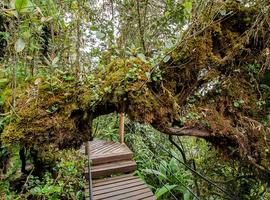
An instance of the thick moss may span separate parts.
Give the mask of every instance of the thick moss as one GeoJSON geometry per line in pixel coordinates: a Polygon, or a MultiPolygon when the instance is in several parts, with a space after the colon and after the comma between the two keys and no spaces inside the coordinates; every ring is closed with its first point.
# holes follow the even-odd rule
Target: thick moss
{"type": "Polygon", "coordinates": [[[124,110],[134,120],[143,123],[149,123],[161,131],[174,125],[184,126],[186,128],[195,128],[208,131],[210,136],[205,137],[229,156],[240,158],[260,170],[269,171],[270,162],[268,150],[270,137],[269,125],[263,123],[270,113],[269,102],[269,91],[261,89],[269,61],[269,45],[270,38],[268,22],[261,19],[259,24],[257,18],[269,13],[261,13],[258,7],[248,7],[236,1],[228,1],[221,13],[219,4],[209,15],[208,10],[202,13],[202,26],[191,26],[192,30],[185,32],[183,40],[175,50],[171,52],[169,61],[160,63],[155,69],[151,69],[150,65],[134,57],[124,60],[118,59],[114,60],[103,68],[95,71],[93,75],[93,79],[83,84],[74,81],[66,82],[57,77],[54,84],[49,84],[44,80],[39,84],[31,83],[25,91],[19,91],[17,113],[19,118],[13,121],[5,130],[1,138],[7,145],[16,142],[29,147],[53,149],[79,146],[85,140],[89,139],[90,126],[89,122],[93,117],[115,111],[124,110]],[[153,81],[147,76],[158,69],[162,72],[162,80],[153,81]],[[265,44],[253,42],[258,39],[258,33],[262,33],[260,39],[266,40],[265,44]],[[213,21],[210,16],[216,16],[213,21]]]}

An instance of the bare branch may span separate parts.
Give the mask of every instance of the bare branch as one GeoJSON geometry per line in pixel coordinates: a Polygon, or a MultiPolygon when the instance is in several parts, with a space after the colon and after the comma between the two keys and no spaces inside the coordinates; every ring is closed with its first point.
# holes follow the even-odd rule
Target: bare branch
{"type": "Polygon", "coordinates": [[[201,130],[194,128],[189,128],[185,127],[181,128],[168,127],[170,128],[165,128],[164,131],[165,134],[180,136],[191,136],[203,138],[209,137],[211,136],[211,132],[210,132],[206,130],[201,130]]]}

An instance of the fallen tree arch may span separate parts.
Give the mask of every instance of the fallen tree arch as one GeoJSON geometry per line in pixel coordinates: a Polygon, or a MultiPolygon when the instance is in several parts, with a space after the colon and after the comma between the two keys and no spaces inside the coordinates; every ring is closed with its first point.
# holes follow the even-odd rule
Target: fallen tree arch
{"type": "Polygon", "coordinates": [[[6,145],[17,143],[27,147],[45,151],[79,146],[84,141],[89,139],[90,121],[97,116],[114,112],[120,112],[124,108],[130,119],[138,122],[150,124],[156,129],[166,134],[182,136],[193,136],[203,138],[210,142],[232,158],[240,159],[247,166],[251,166],[255,169],[257,174],[270,174],[270,138],[269,121],[270,105],[269,97],[270,93],[269,74],[270,55],[269,20],[269,6],[265,1],[250,7],[240,2],[228,1],[220,8],[218,4],[209,14],[209,10],[203,12],[198,20],[203,20],[203,23],[197,23],[189,28],[183,36],[182,42],[158,65],[152,68],[150,64],[136,57],[132,57],[126,60],[116,59],[102,69],[98,69],[93,72],[93,78],[84,82],[64,80],[60,77],[52,77],[50,81],[39,77],[19,93],[17,98],[16,119],[6,126],[1,138],[6,145]]]}

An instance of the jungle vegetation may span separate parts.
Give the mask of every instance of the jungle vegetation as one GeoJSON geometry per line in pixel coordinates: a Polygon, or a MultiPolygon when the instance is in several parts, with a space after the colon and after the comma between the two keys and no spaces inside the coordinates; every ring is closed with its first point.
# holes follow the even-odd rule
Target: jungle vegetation
{"type": "Polygon", "coordinates": [[[83,199],[84,183],[83,173],[86,160],[78,151],[83,142],[95,138],[107,139],[117,141],[118,113],[125,112],[127,120],[125,126],[127,143],[134,152],[138,167],[136,173],[148,184],[159,199],[210,199],[249,199],[270,200],[270,7],[270,0],[10,0],[1,0],[0,5],[0,190],[0,199],[83,199]],[[180,148],[175,147],[171,142],[176,143],[180,148]]]}

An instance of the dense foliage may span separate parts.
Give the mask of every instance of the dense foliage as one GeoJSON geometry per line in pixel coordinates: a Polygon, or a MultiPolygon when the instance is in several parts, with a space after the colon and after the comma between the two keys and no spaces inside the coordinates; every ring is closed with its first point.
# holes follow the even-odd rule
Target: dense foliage
{"type": "MultiPolygon", "coordinates": [[[[269,32],[270,6],[268,0],[247,0],[243,1],[225,0],[201,0],[165,1],[152,0],[80,1],[73,0],[63,1],[21,0],[7,1],[0,1],[0,134],[0,164],[5,182],[0,193],[11,199],[10,188],[26,198],[57,199],[79,199],[82,195],[80,191],[83,186],[82,169],[83,161],[69,158],[79,153],[65,149],[78,149],[84,141],[95,138],[95,119],[102,115],[117,112],[125,112],[131,121],[127,125],[131,130],[127,136],[127,142],[133,149],[139,163],[138,174],[153,186],[157,196],[165,199],[170,197],[169,190],[182,199],[197,198],[191,191],[204,198],[231,198],[227,191],[240,199],[258,199],[269,192],[270,158],[269,100],[270,92],[270,68],[269,32]],[[222,179],[220,184],[227,189],[220,195],[216,194],[216,190],[208,186],[183,166],[182,161],[189,167],[198,165],[197,170],[214,179],[222,179]],[[185,145],[189,146],[187,158],[172,145],[167,137],[159,132],[169,135],[184,136],[195,136],[206,141],[186,139],[185,145]],[[155,145],[160,145],[171,152],[169,156],[155,145]],[[18,165],[18,156],[22,161],[21,171],[17,171],[18,165]],[[19,178],[22,184],[16,188],[13,183],[19,178]],[[9,163],[17,165],[9,171],[9,163]],[[30,169],[26,169],[26,160],[30,169]],[[149,125],[143,126],[135,122],[149,125]],[[163,168],[170,169],[170,173],[163,168]],[[59,160],[59,156],[65,157],[59,160]]],[[[111,137],[115,139],[114,130],[106,126],[111,137]]],[[[107,137],[99,133],[98,137],[107,137]]]]}

